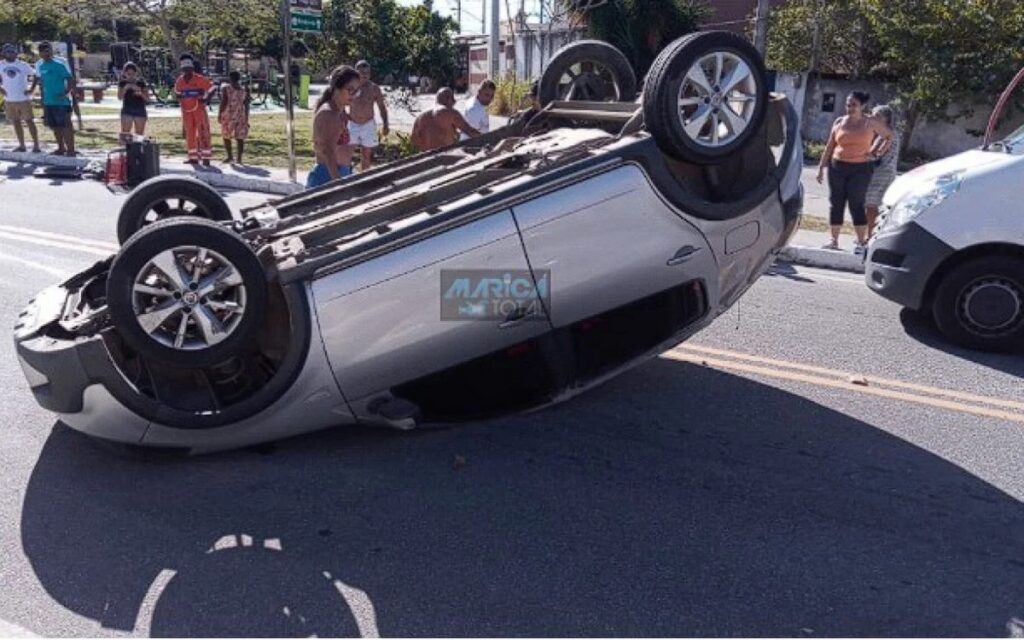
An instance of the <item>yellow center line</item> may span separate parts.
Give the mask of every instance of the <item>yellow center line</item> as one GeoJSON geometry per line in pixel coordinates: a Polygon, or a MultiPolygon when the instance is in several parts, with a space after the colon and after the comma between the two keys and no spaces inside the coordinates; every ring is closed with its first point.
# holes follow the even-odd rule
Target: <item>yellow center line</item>
{"type": "MultiPolygon", "coordinates": [[[[693,352],[784,368],[846,379],[863,374],[831,369],[726,350],[691,344],[682,344],[675,348],[675,351],[693,352]]],[[[892,379],[862,375],[869,385],[893,387],[932,395],[1016,410],[1024,411],[1024,402],[978,395],[954,390],[944,389],[892,379]]]]}
{"type": "Polygon", "coordinates": [[[747,364],[677,351],[670,351],[661,356],[673,360],[755,375],[870,395],[968,414],[1024,424],[1024,414],[1015,413],[998,409],[965,404],[944,399],[921,396],[885,388],[859,385],[846,381],[747,364]]]}

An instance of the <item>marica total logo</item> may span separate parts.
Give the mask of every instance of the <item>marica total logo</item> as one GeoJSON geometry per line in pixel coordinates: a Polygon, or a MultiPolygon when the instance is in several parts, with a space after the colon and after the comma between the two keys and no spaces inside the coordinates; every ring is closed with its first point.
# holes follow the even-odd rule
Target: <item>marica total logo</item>
{"type": "Polygon", "coordinates": [[[441,320],[545,320],[544,308],[550,305],[550,272],[542,269],[533,274],[528,270],[441,270],[441,320]]]}

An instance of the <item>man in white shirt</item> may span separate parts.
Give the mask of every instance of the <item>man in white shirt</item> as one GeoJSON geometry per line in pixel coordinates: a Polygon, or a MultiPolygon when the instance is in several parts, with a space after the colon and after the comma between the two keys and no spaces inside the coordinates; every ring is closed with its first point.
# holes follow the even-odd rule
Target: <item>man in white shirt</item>
{"type": "Polygon", "coordinates": [[[28,127],[33,143],[33,152],[40,152],[37,130],[35,126],[28,79],[33,73],[32,67],[23,61],[17,59],[17,48],[12,44],[4,44],[0,61],[0,92],[4,97],[7,117],[13,125],[19,144],[15,152],[26,152],[23,127],[23,123],[28,127]]]}
{"type": "MultiPolygon", "coordinates": [[[[467,105],[463,112],[465,119],[470,126],[477,130],[482,134],[489,132],[489,121],[488,108],[495,96],[496,90],[496,85],[492,80],[488,79],[481,83],[476,95],[467,105]]],[[[462,140],[468,139],[468,135],[463,134],[460,138],[462,140]]]]}

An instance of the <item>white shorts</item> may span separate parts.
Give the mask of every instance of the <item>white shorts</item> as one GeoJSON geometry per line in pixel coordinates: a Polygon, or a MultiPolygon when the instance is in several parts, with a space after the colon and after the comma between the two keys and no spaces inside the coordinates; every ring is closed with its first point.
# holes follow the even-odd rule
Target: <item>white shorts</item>
{"type": "Polygon", "coordinates": [[[365,123],[359,124],[350,120],[348,125],[351,145],[372,148],[378,146],[377,124],[375,120],[371,120],[365,123]]]}

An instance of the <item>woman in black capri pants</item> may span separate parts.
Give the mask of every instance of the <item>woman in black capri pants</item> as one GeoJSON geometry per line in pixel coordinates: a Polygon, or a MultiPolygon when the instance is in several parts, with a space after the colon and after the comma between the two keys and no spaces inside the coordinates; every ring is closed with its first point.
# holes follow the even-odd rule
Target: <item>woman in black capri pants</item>
{"type": "Polygon", "coordinates": [[[830,196],[830,219],[831,241],[824,247],[830,249],[840,249],[838,240],[846,207],[849,207],[857,237],[854,253],[862,254],[867,238],[867,222],[865,208],[865,200],[872,175],[874,161],[884,154],[892,139],[892,131],[882,119],[870,115],[864,111],[870,97],[865,92],[854,91],[845,99],[846,115],[837,119],[832,128],[825,151],[821,158],[817,180],[822,183],[827,165],[830,196]]]}

